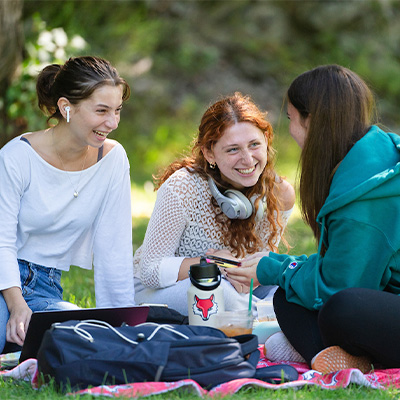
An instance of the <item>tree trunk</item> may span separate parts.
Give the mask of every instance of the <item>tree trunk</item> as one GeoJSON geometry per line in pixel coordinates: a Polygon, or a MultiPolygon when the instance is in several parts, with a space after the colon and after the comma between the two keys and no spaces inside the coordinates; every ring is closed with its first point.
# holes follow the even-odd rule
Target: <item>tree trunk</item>
{"type": "Polygon", "coordinates": [[[11,138],[17,134],[16,129],[13,123],[7,118],[7,106],[5,96],[7,90],[11,83],[16,70],[22,59],[23,45],[23,35],[21,19],[23,4],[23,0],[0,0],[0,148],[11,138]]]}

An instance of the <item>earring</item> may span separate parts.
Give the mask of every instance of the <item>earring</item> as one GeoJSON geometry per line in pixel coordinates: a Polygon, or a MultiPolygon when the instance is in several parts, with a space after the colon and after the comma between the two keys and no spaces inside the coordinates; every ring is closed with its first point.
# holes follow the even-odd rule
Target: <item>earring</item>
{"type": "Polygon", "coordinates": [[[70,106],[66,106],[64,110],[66,111],[66,122],[69,123],[70,121],[70,106]]]}
{"type": "Polygon", "coordinates": [[[215,169],[216,165],[215,161],[214,163],[210,163],[210,167],[211,169],[215,169]]]}

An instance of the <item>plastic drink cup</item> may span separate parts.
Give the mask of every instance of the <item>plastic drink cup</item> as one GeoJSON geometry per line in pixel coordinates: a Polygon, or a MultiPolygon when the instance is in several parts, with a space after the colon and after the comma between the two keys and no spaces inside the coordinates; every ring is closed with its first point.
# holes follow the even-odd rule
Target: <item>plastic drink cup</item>
{"type": "Polygon", "coordinates": [[[253,334],[257,335],[260,343],[265,343],[266,339],[271,335],[281,330],[279,325],[274,311],[273,304],[272,300],[264,300],[256,302],[257,312],[257,319],[255,323],[254,322],[253,334]]]}
{"type": "Polygon", "coordinates": [[[276,321],[276,316],[275,314],[272,300],[261,300],[263,301],[258,301],[256,304],[258,316],[257,319],[259,322],[270,321],[276,321]]]}
{"type": "Polygon", "coordinates": [[[281,329],[276,319],[273,321],[272,321],[255,322],[254,325],[252,333],[258,337],[258,343],[263,345],[268,338],[268,337],[275,333],[279,331],[281,331],[281,329]]]}
{"type": "Polygon", "coordinates": [[[229,337],[246,334],[251,334],[253,327],[253,316],[251,311],[247,310],[241,310],[237,311],[226,311],[222,313],[218,314],[217,325],[216,327],[225,333],[229,337]]]}

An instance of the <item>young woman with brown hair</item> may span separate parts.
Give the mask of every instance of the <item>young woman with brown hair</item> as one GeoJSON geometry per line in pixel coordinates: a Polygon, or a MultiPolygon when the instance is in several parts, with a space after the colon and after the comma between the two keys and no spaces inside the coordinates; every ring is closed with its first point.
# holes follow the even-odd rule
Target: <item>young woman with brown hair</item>
{"type": "MultiPolygon", "coordinates": [[[[192,151],[192,155],[169,165],[157,181],[157,199],[147,230],[143,245],[136,251],[134,258],[136,302],[165,303],[187,316],[186,292],[190,284],[188,277],[190,265],[199,263],[200,256],[211,253],[227,258],[240,259],[247,255],[270,250],[276,250],[294,204],[294,191],[291,185],[277,176],[274,167],[273,130],[265,116],[248,96],[237,93],[220,100],[208,108],[202,118],[192,151]],[[244,210],[229,210],[225,215],[212,192],[239,197],[243,200],[244,210]]],[[[249,288],[235,282],[231,282],[224,280],[225,306],[227,310],[248,307],[248,296],[244,295],[249,288]]],[[[264,298],[272,287],[255,290],[255,303],[259,295],[264,298]]]]}
{"type": "Polygon", "coordinates": [[[37,91],[39,108],[56,124],[46,129],[25,133],[6,144],[0,151],[0,353],[6,341],[23,345],[32,312],[50,310],[64,310],[78,307],[62,299],[61,274],[73,265],[86,269],[94,268],[96,307],[126,306],[134,304],[134,289],[132,273],[132,230],[129,162],[122,145],[106,137],[118,127],[123,102],[129,98],[130,92],[129,86],[108,61],[97,57],[85,56],[71,58],[61,65],[57,64],[48,65],[38,74],[37,91]]]}
{"type": "Polygon", "coordinates": [[[266,341],[267,356],[271,359],[298,360],[302,357],[314,369],[325,373],[347,368],[358,368],[364,372],[371,370],[371,364],[388,368],[400,366],[400,326],[398,315],[400,308],[400,234],[396,221],[400,215],[400,137],[393,133],[388,133],[372,124],[374,113],[374,98],[366,83],[356,74],[348,69],[337,65],[327,65],[305,72],[294,80],[287,93],[288,104],[287,111],[290,122],[290,133],[302,149],[301,160],[300,195],[304,217],[312,229],[318,244],[318,252],[310,256],[293,256],[271,253],[266,257],[243,261],[243,267],[228,272],[230,277],[246,285],[252,277],[257,283],[280,285],[274,296],[274,306],[278,321],[283,333],[278,332],[266,341]]]}

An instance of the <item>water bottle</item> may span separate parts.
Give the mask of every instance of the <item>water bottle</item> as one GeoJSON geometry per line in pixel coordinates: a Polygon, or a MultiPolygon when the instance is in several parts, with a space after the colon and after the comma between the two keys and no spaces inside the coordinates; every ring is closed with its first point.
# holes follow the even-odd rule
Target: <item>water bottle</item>
{"type": "Polygon", "coordinates": [[[225,311],[223,289],[221,285],[221,273],[216,263],[208,263],[204,257],[201,257],[200,264],[194,264],[190,266],[189,275],[191,283],[187,293],[188,305],[188,316],[190,325],[199,325],[217,327],[217,322],[218,314],[225,311]]]}

